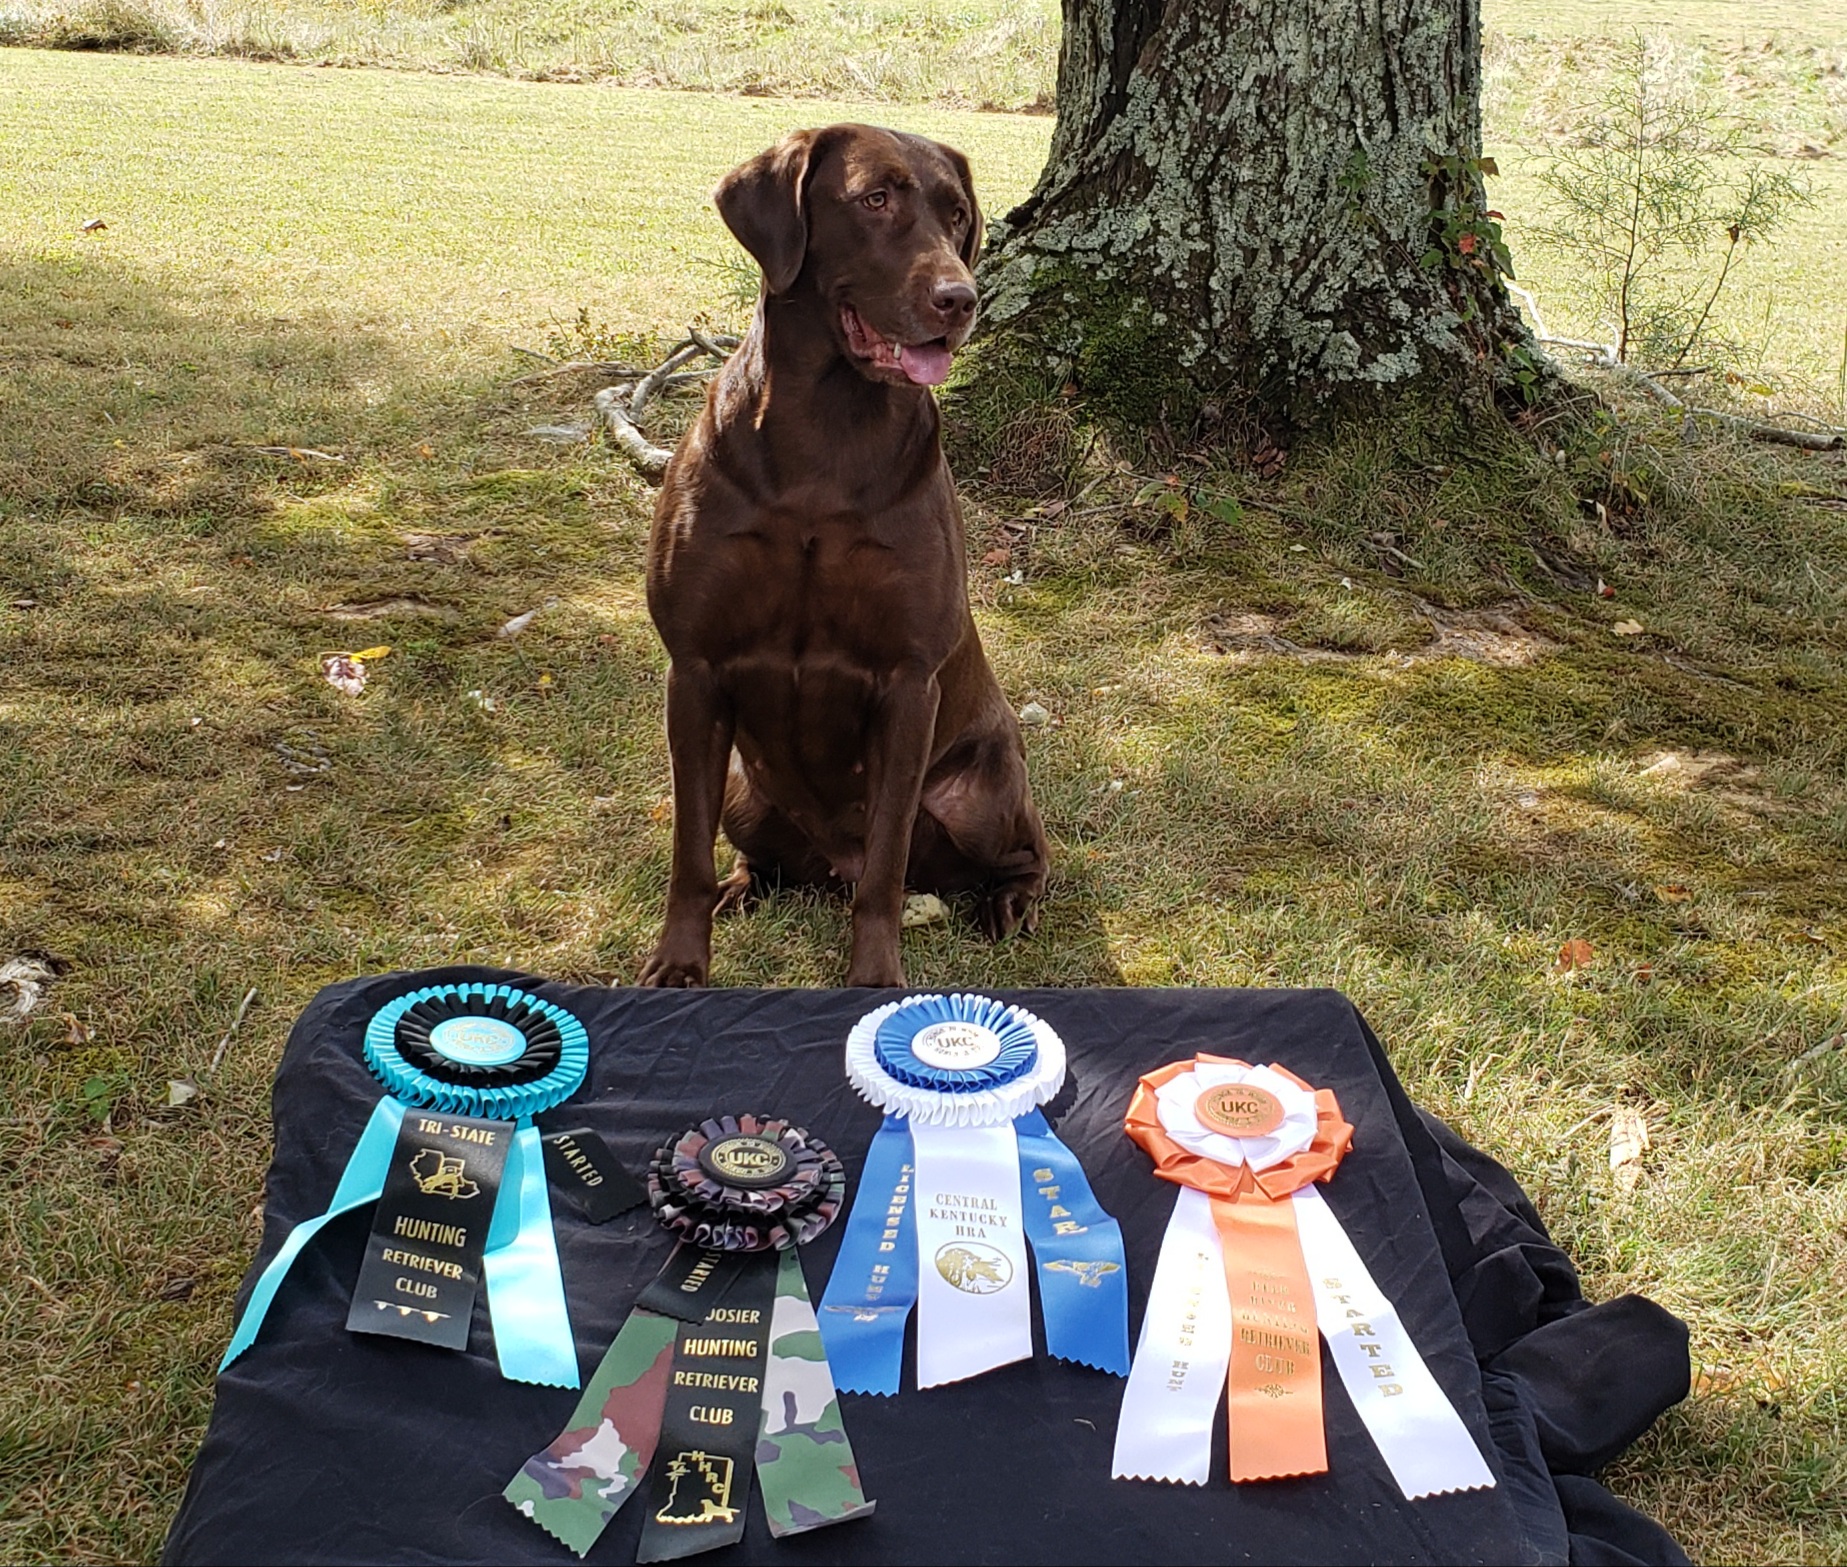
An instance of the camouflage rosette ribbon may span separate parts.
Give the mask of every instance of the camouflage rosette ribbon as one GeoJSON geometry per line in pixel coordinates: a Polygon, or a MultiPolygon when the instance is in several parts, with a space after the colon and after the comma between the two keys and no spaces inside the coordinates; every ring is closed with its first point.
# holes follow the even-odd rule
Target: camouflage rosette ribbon
{"type": "Polygon", "coordinates": [[[1334,1178],[1355,1136],[1331,1090],[1314,1087],[1281,1065],[1202,1055],[1162,1067],[1140,1079],[1126,1118],[1126,1132],[1153,1159],[1156,1175],[1181,1187],[1163,1242],[1118,1424],[1112,1472],[1116,1478],[1203,1484],[1208,1480],[1214,1416],[1223,1396],[1228,1412],[1230,1479],[1241,1482],[1324,1473],[1328,1467],[1322,1400],[1321,1343],[1325,1339],[1347,1393],[1406,1499],[1495,1484],[1481,1453],[1318,1187],[1334,1178]]]}
{"type": "Polygon", "coordinates": [[[503,1492],[509,1502],[581,1557],[632,1495],[648,1490],[638,1561],[674,1560],[741,1539],[753,1471],[771,1534],[778,1539],[869,1514],[803,1271],[798,1248],[831,1225],[844,1199],[846,1180],[840,1160],[822,1141],[784,1119],[740,1114],[706,1120],[662,1145],[651,1160],[647,1189],[655,1216],[679,1243],[606,1352],[563,1433],[524,1465],[503,1492]]]}

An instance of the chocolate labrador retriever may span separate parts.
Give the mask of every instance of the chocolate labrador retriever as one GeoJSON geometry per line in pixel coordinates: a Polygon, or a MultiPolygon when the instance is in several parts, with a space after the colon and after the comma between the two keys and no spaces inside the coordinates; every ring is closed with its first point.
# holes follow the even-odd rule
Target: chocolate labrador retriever
{"type": "Polygon", "coordinates": [[[980,922],[992,940],[1033,925],[1046,874],[1046,839],[1028,787],[1020,727],[985,658],[967,602],[964,525],[943,453],[933,392],[973,326],[982,221],[964,156],[930,140],[863,125],[797,132],[727,175],[714,194],[721,217],[762,268],[763,285],[749,334],[712,384],[704,410],[678,446],[659,493],[649,550],[647,603],[671,659],[666,702],[674,797],[673,861],[664,930],[640,977],[645,986],[693,986],[707,981],[713,913],[753,881],[853,886],[850,985],[901,985],[900,916],[906,888],[977,895],[980,922]],[[712,858],[720,822],[739,857],[721,889],[712,858]]]}

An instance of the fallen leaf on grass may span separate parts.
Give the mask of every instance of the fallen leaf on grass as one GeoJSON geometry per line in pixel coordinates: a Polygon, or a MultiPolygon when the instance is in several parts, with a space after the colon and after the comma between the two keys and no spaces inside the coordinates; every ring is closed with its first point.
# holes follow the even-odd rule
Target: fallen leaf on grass
{"type": "Polygon", "coordinates": [[[167,1106],[173,1108],[185,1106],[197,1098],[199,1091],[196,1085],[188,1079],[168,1080],[167,1106]]]}
{"type": "Polygon", "coordinates": [[[67,1031],[65,1043],[71,1046],[81,1046],[90,1042],[94,1037],[94,1029],[81,1022],[73,1013],[61,1013],[60,1018],[66,1025],[67,1031]]]}
{"type": "Polygon", "coordinates": [[[1581,938],[1571,938],[1563,944],[1559,950],[1555,967],[1558,972],[1571,972],[1588,966],[1594,961],[1594,950],[1589,942],[1581,938]]]}
{"type": "Polygon", "coordinates": [[[1645,962],[1636,966],[1632,972],[1632,980],[1639,985],[1645,985],[1651,983],[1655,975],[1654,966],[1650,963],[1645,962]]]}
{"type": "Polygon", "coordinates": [[[1606,584],[1600,576],[1596,582],[1595,593],[1599,598],[1610,599],[1615,597],[1615,589],[1606,584]]]}
{"type": "Polygon", "coordinates": [[[522,633],[543,610],[554,607],[559,601],[555,598],[548,598],[541,606],[510,618],[495,632],[498,638],[513,638],[522,633]]]}
{"type": "Polygon", "coordinates": [[[159,1300],[177,1302],[189,1300],[196,1286],[196,1281],[190,1277],[179,1277],[171,1280],[160,1286],[156,1293],[159,1300]]]}
{"type": "Polygon", "coordinates": [[[83,221],[79,226],[79,232],[88,234],[105,230],[108,226],[105,220],[98,217],[83,221]]]}
{"type": "Polygon", "coordinates": [[[20,1024],[26,1021],[42,1002],[49,987],[70,967],[66,961],[40,952],[23,952],[0,963],[0,995],[12,991],[11,1005],[0,1011],[0,1023],[20,1024]]]}
{"type": "Polygon", "coordinates": [[[1641,1178],[1643,1157],[1650,1145],[1646,1122],[1641,1112],[1632,1106],[1619,1104],[1612,1113],[1609,1138],[1609,1164],[1617,1188],[1627,1193],[1633,1190],[1641,1178]]]}
{"type": "Polygon", "coordinates": [[[1005,548],[996,548],[985,553],[982,558],[982,564],[989,566],[1004,566],[1011,563],[1011,552],[1005,548]]]}
{"type": "Polygon", "coordinates": [[[1700,1367],[1693,1380],[1692,1392],[1695,1397],[1707,1397],[1734,1391],[1745,1381],[1744,1375],[1729,1365],[1717,1364],[1707,1367],[1700,1367]]]}
{"type": "Polygon", "coordinates": [[[324,749],[311,734],[303,735],[301,746],[286,741],[276,742],[272,748],[278,755],[287,771],[295,776],[316,776],[328,772],[333,764],[324,749]]]}
{"type": "Polygon", "coordinates": [[[1667,903],[1682,903],[1691,901],[1693,895],[1686,886],[1677,884],[1654,885],[1652,890],[1659,901],[1667,903]]]}
{"type": "Polygon", "coordinates": [[[1612,633],[1619,636],[1635,636],[1643,634],[1645,629],[1641,623],[1633,620],[1624,620],[1616,623],[1611,627],[1612,633]]]}
{"type": "Polygon", "coordinates": [[[949,908],[940,897],[929,893],[919,893],[906,898],[901,914],[901,926],[905,928],[915,928],[939,923],[949,918],[949,908]]]}
{"type": "Polygon", "coordinates": [[[587,423],[541,425],[526,430],[525,435],[551,444],[564,445],[578,444],[586,440],[592,427],[587,423]]]}
{"type": "Polygon", "coordinates": [[[672,813],[672,800],[670,796],[662,796],[650,810],[650,820],[656,823],[662,823],[671,819],[672,813]]]}
{"type": "Polygon", "coordinates": [[[1028,702],[1021,709],[1019,713],[1020,722],[1026,727],[1039,727],[1048,724],[1051,718],[1050,711],[1038,702],[1028,702]]]}

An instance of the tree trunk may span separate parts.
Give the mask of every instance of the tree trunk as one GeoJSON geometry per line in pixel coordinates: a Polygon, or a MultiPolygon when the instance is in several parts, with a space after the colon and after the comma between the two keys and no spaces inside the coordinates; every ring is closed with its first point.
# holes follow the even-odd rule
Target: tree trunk
{"type": "Polygon", "coordinates": [[[1480,0],[1065,0],[1057,123],[1048,162],[1031,196],[996,226],[981,270],[988,335],[1125,420],[1146,425],[1227,394],[1295,419],[1419,386],[1453,397],[1465,389],[1531,385],[1541,364],[1498,275],[1507,260],[1498,225],[1487,212],[1480,165],[1480,0]]]}

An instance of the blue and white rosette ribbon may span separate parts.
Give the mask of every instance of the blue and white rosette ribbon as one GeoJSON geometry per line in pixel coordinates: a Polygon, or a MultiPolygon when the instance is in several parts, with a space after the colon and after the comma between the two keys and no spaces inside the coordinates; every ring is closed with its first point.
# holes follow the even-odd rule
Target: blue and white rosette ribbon
{"type": "Polygon", "coordinates": [[[891,1395],[899,1391],[906,1321],[914,1307],[918,1314],[918,1385],[925,1388],[964,1379],[1032,1355],[1030,1267],[1036,1267],[1048,1349],[1053,1356],[1124,1376],[1129,1370],[1126,1270],[1119,1227],[1097,1202],[1077,1159],[1052,1132],[1040,1108],[1064,1085],[1066,1050],[1054,1029],[1026,1010],[977,995],[912,996],[877,1009],[856,1023],[845,1046],[848,1078],[886,1118],[873,1141],[819,1317],[822,1338],[840,1390],[891,1395]]]}
{"type": "Polygon", "coordinates": [[[389,1092],[375,1105],[325,1212],[297,1224],[257,1281],[219,1367],[222,1371],[251,1346],[289,1269],[314,1236],[332,1219],[379,1199],[405,1112],[417,1108],[515,1123],[515,1134],[504,1165],[482,1257],[482,1274],[500,1370],[510,1380],[577,1389],[581,1382],[555,1242],[540,1136],[531,1118],[567,1100],[584,1083],[589,1057],[588,1039],[580,1020],[563,1008],[516,987],[475,982],[425,987],[386,1004],[369,1022],[362,1046],[367,1064],[389,1092]]]}

